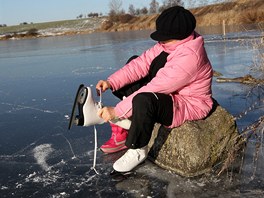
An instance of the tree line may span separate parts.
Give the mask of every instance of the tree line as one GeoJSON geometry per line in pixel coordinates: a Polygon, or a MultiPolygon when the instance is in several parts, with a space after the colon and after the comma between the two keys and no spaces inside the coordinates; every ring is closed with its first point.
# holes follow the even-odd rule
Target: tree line
{"type": "MultiPolygon", "coordinates": [[[[183,6],[184,4],[182,0],[164,0],[162,5],[159,5],[158,1],[154,0],[150,1],[149,8],[145,7],[141,8],[135,8],[133,4],[130,4],[127,13],[122,7],[122,0],[111,0],[109,4],[109,8],[110,10],[108,15],[109,19],[109,22],[117,22],[126,23],[128,22],[136,16],[140,15],[153,14],[161,12],[166,9],[166,8],[171,7],[176,5],[183,6]]],[[[110,23],[105,26],[107,27],[111,26],[111,24],[110,23]]]]}
{"type": "MultiPolygon", "coordinates": [[[[139,8],[135,8],[133,4],[130,4],[128,10],[128,14],[135,16],[136,15],[140,15],[151,14],[160,13],[164,10],[170,7],[175,6],[182,6],[191,8],[212,4],[227,2],[231,1],[233,0],[183,0],[164,0],[161,4],[157,1],[155,0],[151,0],[151,1],[148,8],[147,7],[139,8]]],[[[123,8],[122,7],[122,0],[111,0],[109,4],[109,8],[110,10],[109,14],[113,13],[120,14],[124,14],[125,12],[123,8]]]]}
{"type": "MultiPolygon", "coordinates": [[[[177,5],[184,6],[184,4],[182,0],[165,0],[162,5],[158,5],[160,4],[155,0],[152,0],[149,5],[149,8],[145,7],[141,8],[137,8],[132,4],[130,4],[128,8],[128,12],[125,11],[122,7],[122,0],[111,0],[109,4],[109,10],[108,16],[112,17],[116,15],[127,15],[136,16],[141,15],[152,14],[161,12],[167,8],[173,6],[177,5]]],[[[97,17],[102,16],[102,13],[90,13],[86,15],[85,14],[81,14],[76,17],[78,19],[80,19],[88,17],[88,18],[93,17],[97,17]]]]}
{"type": "MultiPolygon", "coordinates": [[[[129,5],[128,12],[127,14],[129,14],[133,16],[139,15],[152,14],[161,12],[167,8],[175,5],[184,6],[184,2],[181,0],[164,0],[162,5],[160,5],[158,1],[154,0],[152,0],[149,5],[149,8],[145,7],[141,8],[134,8],[136,7],[132,4],[129,5]]],[[[111,0],[109,4],[109,8],[110,10],[109,15],[114,14],[124,14],[126,13],[122,7],[122,0],[111,0]]]]}
{"type": "MultiPolygon", "coordinates": [[[[136,8],[133,4],[130,4],[127,13],[122,7],[122,1],[124,0],[111,0],[109,4],[109,11],[108,16],[128,14],[132,16],[142,15],[160,13],[167,8],[170,7],[174,6],[179,5],[179,6],[196,7],[202,6],[210,4],[220,3],[232,1],[233,0],[184,0],[186,1],[180,0],[163,0],[163,2],[161,5],[158,1],[154,0],[151,0],[149,7],[136,8]]],[[[98,17],[104,15],[101,13],[90,13],[86,15],[82,14],[78,15],[77,18],[79,19],[87,17],[98,17]]]]}

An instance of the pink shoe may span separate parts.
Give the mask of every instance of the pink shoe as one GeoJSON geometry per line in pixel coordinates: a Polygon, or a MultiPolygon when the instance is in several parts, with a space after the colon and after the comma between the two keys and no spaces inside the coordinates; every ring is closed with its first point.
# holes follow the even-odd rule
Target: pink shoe
{"type": "Polygon", "coordinates": [[[128,133],[128,131],[114,124],[110,123],[110,125],[112,129],[112,133],[111,138],[100,147],[101,150],[105,153],[112,153],[120,151],[127,148],[125,145],[125,143],[128,133]]]}

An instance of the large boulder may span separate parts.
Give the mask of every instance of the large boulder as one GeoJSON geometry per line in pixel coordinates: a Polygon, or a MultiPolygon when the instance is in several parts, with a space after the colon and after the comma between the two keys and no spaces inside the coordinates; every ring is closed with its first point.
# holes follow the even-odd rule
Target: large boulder
{"type": "Polygon", "coordinates": [[[182,176],[191,177],[200,175],[211,171],[215,165],[228,166],[234,158],[238,152],[244,145],[243,139],[239,135],[234,117],[231,115],[215,101],[214,102],[213,109],[205,119],[194,121],[188,121],[179,127],[171,129],[168,129],[158,124],[154,128],[152,137],[149,143],[150,150],[149,157],[154,163],[163,168],[174,172],[182,176]]]}

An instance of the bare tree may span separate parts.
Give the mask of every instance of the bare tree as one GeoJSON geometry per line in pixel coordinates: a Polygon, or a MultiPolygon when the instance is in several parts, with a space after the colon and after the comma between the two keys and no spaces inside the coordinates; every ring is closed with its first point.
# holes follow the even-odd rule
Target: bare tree
{"type": "Polygon", "coordinates": [[[140,15],[141,11],[140,8],[137,8],[136,11],[136,15],[140,15]]]}
{"type": "Polygon", "coordinates": [[[121,12],[122,4],[122,0],[111,0],[109,4],[110,12],[117,14],[119,14],[121,12]]]}
{"type": "Polygon", "coordinates": [[[184,4],[182,0],[164,0],[163,4],[166,8],[174,6],[178,6],[176,5],[180,6],[183,6],[184,4]]]}
{"type": "Polygon", "coordinates": [[[98,13],[94,13],[90,12],[92,13],[87,14],[87,17],[98,17],[100,15],[98,13]]]}
{"type": "Polygon", "coordinates": [[[185,1],[186,5],[184,5],[190,8],[192,8],[196,7],[197,2],[195,1],[197,0],[188,0],[187,3],[185,1]]]}
{"type": "Polygon", "coordinates": [[[184,4],[182,0],[164,0],[163,3],[163,5],[159,7],[159,12],[161,12],[170,7],[175,6],[184,6],[184,4]]]}
{"type": "Polygon", "coordinates": [[[79,14],[81,15],[77,16],[77,19],[82,19],[83,18],[83,14],[79,14]]]}
{"type": "Polygon", "coordinates": [[[140,9],[140,13],[144,15],[146,15],[148,13],[148,9],[146,7],[142,7],[144,8],[140,9]]]}
{"type": "Polygon", "coordinates": [[[159,4],[156,0],[152,0],[150,4],[149,12],[150,14],[157,13],[158,12],[159,4]]]}
{"type": "Polygon", "coordinates": [[[133,5],[131,4],[130,3],[128,11],[130,15],[136,15],[136,11],[133,5]]]}

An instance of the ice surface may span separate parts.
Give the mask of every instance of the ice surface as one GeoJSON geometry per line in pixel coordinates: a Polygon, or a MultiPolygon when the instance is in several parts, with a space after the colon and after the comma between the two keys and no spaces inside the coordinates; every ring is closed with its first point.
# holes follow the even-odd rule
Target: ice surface
{"type": "MultiPolygon", "coordinates": [[[[0,152],[0,197],[129,197],[260,197],[264,195],[263,166],[263,143],[263,139],[252,139],[247,149],[243,167],[240,171],[236,168],[219,177],[214,173],[196,178],[183,178],[173,173],[161,169],[148,160],[128,177],[112,178],[109,174],[112,169],[112,163],[122,155],[124,151],[116,154],[106,155],[97,150],[96,169],[99,173],[98,176],[92,168],[94,160],[94,127],[73,127],[69,132],[67,128],[71,109],[76,89],[80,84],[93,85],[100,79],[104,79],[114,71],[122,66],[130,56],[141,53],[155,42],[149,40],[149,32],[140,31],[138,32],[116,33],[97,33],[97,34],[10,41],[1,41],[0,52],[0,152]],[[259,151],[256,159],[256,150],[259,151]]],[[[263,87],[253,87],[232,83],[217,83],[213,80],[213,95],[222,106],[236,116],[248,110],[238,121],[239,129],[243,128],[257,120],[259,116],[263,114],[263,87]]],[[[254,50],[247,45],[241,45],[241,39],[235,39],[224,41],[212,35],[206,37],[206,50],[215,70],[223,73],[224,77],[237,77],[250,73],[251,57],[254,50]]],[[[98,147],[110,137],[110,126],[105,124],[97,127],[98,137],[98,147]]],[[[112,105],[118,101],[107,91],[103,96],[103,104],[112,105]]]]}

